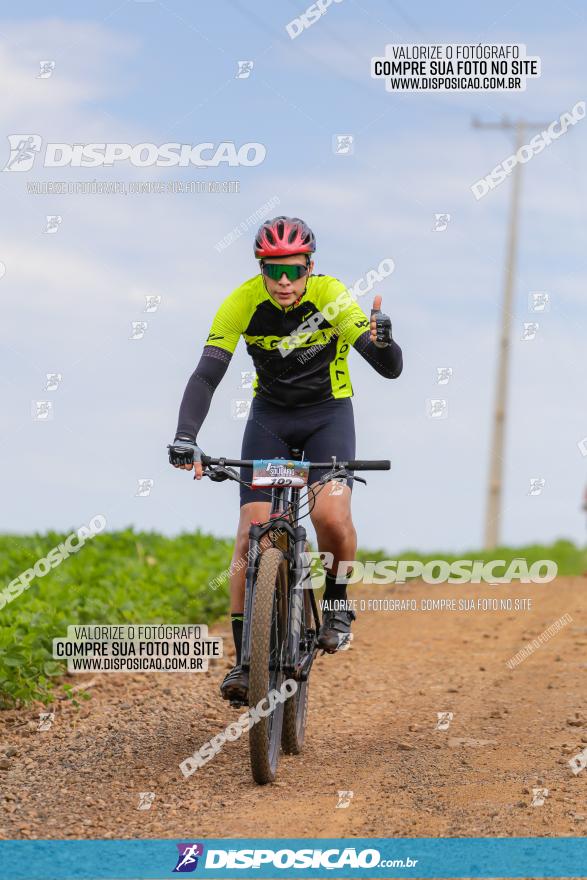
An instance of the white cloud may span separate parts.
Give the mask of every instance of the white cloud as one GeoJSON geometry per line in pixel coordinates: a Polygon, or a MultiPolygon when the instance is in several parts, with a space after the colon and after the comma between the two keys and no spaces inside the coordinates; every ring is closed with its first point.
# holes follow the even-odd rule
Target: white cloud
{"type": "Polygon", "coordinates": [[[128,86],[128,80],[124,74],[123,64],[136,49],[137,45],[134,39],[117,33],[98,23],[86,22],[68,22],[56,19],[20,22],[0,22],[0,32],[3,38],[0,44],[0,75],[3,85],[3,95],[0,107],[0,123],[3,129],[15,124],[34,121],[42,128],[73,119],[72,113],[84,116],[88,122],[96,114],[85,107],[88,103],[112,94],[115,88],[120,92],[128,86]],[[40,61],[52,60],[57,63],[51,78],[37,79],[40,61]]]}

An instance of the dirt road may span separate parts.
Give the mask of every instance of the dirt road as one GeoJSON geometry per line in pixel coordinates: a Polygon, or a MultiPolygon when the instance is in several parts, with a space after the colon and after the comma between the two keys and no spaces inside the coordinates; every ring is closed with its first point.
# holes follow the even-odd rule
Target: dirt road
{"type": "MultiPolygon", "coordinates": [[[[307,744],[302,757],[282,757],[276,784],[259,788],[250,778],[246,737],[227,745],[214,760],[185,780],[177,765],[237,716],[217,695],[217,685],[229,663],[228,657],[205,674],[101,675],[90,689],[92,697],[78,710],[59,701],[50,730],[38,731],[39,707],[0,713],[0,836],[4,838],[154,837],[341,836],[538,836],[583,835],[587,828],[587,768],[574,775],[567,762],[587,745],[586,667],[587,627],[586,579],[564,577],[546,586],[478,587],[449,586],[357,587],[355,597],[409,599],[491,597],[532,598],[530,611],[384,611],[359,613],[351,651],[318,658],[312,674],[307,744]],[[510,672],[505,662],[566,613],[573,620],[510,672]],[[155,794],[149,809],[138,809],[141,791],[155,794]],[[549,789],[542,805],[532,805],[536,788],[549,789]],[[442,726],[438,729],[438,713],[449,713],[442,726]],[[338,791],[353,792],[341,803],[338,791]]],[[[216,629],[228,637],[227,626],[216,629]]]]}

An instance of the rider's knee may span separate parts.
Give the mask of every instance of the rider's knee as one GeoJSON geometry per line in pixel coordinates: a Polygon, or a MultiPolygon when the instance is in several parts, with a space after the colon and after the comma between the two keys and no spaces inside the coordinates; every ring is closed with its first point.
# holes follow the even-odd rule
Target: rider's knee
{"type": "Polygon", "coordinates": [[[340,511],[329,511],[327,510],[320,513],[314,520],[315,529],[324,535],[327,535],[330,540],[338,542],[347,541],[356,537],[356,533],[350,512],[345,514],[340,511]]]}
{"type": "Polygon", "coordinates": [[[249,537],[249,525],[243,525],[239,524],[235,541],[235,551],[240,552],[246,553],[248,547],[249,537]]]}

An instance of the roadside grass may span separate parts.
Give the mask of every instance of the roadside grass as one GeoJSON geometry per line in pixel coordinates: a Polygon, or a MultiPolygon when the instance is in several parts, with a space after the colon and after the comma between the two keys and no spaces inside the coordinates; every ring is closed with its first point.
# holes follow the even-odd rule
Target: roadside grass
{"type": "MultiPolygon", "coordinates": [[[[210,623],[228,612],[228,579],[217,579],[230,565],[233,541],[195,532],[169,538],[154,532],[137,532],[128,528],[122,531],[99,534],[45,575],[32,580],[29,588],[0,607],[0,707],[18,706],[34,700],[50,703],[56,692],[68,694],[71,688],[61,682],[66,665],[52,658],[52,639],[65,636],[69,625],[140,623],[210,623]]],[[[569,541],[560,540],[550,546],[538,545],[516,548],[502,547],[495,551],[472,551],[455,555],[405,552],[393,559],[420,559],[423,563],[438,559],[450,562],[459,559],[504,559],[525,558],[529,564],[540,559],[551,559],[557,563],[560,575],[582,575],[587,568],[586,552],[569,541]]],[[[0,535],[0,591],[66,539],[68,533],[51,532],[27,536],[0,535]]],[[[359,561],[380,561],[390,556],[385,550],[358,552],[359,561]]]]}
{"type": "MultiPolygon", "coordinates": [[[[66,664],[52,659],[52,638],[66,637],[68,625],[139,623],[208,623],[225,614],[228,607],[228,581],[214,590],[208,583],[231,564],[232,542],[197,533],[168,538],[156,533],[136,532],[129,528],[123,531],[101,534],[87,541],[77,554],[73,554],[43,577],[33,579],[29,588],[0,609],[0,705],[11,705],[36,699],[48,702],[66,664]]],[[[0,582],[2,588],[64,540],[68,533],[49,532],[30,536],[0,536],[0,582]]]]}
{"type": "MultiPolygon", "coordinates": [[[[534,544],[516,548],[501,546],[491,550],[482,550],[476,549],[463,551],[457,554],[448,554],[444,551],[424,554],[417,550],[405,551],[398,555],[393,556],[393,560],[419,560],[424,564],[440,559],[449,563],[459,560],[482,560],[486,562],[493,560],[502,560],[508,565],[513,559],[525,559],[529,568],[533,562],[546,559],[556,562],[559,575],[581,575],[587,571],[587,548],[582,548],[565,539],[561,539],[549,545],[534,544]]],[[[383,549],[366,551],[358,550],[357,559],[362,562],[371,561],[375,562],[390,558],[389,553],[383,549]]]]}

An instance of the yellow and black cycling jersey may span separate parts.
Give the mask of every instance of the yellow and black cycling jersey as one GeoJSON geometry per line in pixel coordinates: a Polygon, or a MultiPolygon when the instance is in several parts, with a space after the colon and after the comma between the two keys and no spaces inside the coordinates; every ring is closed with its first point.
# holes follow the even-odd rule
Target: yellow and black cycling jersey
{"type": "Polygon", "coordinates": [[[304,294],[291,306],[284,308],[274,301],[266,290],[261,276],[257,275],[240,286],[223,301],[214,319],[199,362],[187,384],[180,407],[176,437],[195,440],[209,410],[213,394],[226,372],[239,339],[243,337],[257,372],[253,385],[257,404],[264,400],[281,408],[285,419],[295,419],[307,406],[340,400],[342,405],[353,393],[347,361],[351,346],[384,378],[394,378],[400,375],[403,366],[402,351],[393,338],[383,348],[371,341],[369,321],[343,284],[333,277],[321,275],[310,276],[304,294]]]}
{"type": "Polygon", "coordinates": [[[369,328],[369,321],[360,307],[351,297],[343,283],[331,276],[313,275],[309,277],[305,292],[297,302],[284,309],[267,292],[261,275],[257,275],[236,288],[220,305],[205,344],[232,354],[242,336],[255,367],[254,393],[282,406],[298,406],[325,401],[329,399],[350,397],[353,393],[347,359],[351,347],[369,328]]]}

